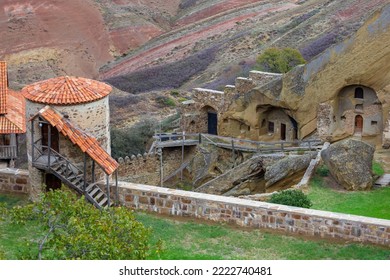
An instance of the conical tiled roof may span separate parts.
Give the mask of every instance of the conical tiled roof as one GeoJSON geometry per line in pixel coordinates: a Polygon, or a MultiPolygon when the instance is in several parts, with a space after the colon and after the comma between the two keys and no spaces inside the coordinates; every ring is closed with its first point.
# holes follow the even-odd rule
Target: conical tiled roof
{"type": "Polygon", "coordinates": [[[112,90],[111,86],[101,82],[85,78],[66,76],[62,76],[38,82],[27,86],[23,88],[22,92],[25,98],[38,103],[57,105],[67,105],[85,103],[91,102],[102,98],[108,95],[112,90]]]}

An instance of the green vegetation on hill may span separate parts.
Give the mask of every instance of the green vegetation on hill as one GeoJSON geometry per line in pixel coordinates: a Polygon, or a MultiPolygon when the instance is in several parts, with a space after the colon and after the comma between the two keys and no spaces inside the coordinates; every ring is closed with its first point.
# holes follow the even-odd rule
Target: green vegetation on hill
{"type": "Polygon", "coordinates": [[[299,51],[291,48],[285,48],[281,49],[277,48],[269,48],[257,57],[256,64],[255,68],[258,70],[267,72],[278,73],[286,73],[296,66],[302,64],[306,63],[305,59],[302,56],[299,51]]]}

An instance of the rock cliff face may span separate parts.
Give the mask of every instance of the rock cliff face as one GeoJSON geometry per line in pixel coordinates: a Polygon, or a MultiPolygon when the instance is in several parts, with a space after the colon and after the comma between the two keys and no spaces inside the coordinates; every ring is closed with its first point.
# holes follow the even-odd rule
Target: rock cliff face
{"type": "Polygon", "coordinates": [[[351,139],[340,141],[331,145],[328,149],[322,151],[321,156],[325,163],[328,167],[333,177],[347,190],[369,190],[372,186],[373,181],[372,172],[372,162],[375,148],[370,145],[363,142],[351,139]]]}
{"type": "MultiPolygon", "coordinates": [[[[244,123],[250,127],[246,133],[246,138],[259,139],[261,134],[262,119],[266,119],[259,109],[268,106],[277,110],[282,109],[297,125],[299,139],[304,138],[316,131],[317,127],[324,140],[333,141],[350,136],[357,132],[357,115],[361,115],[362,119],[360,137],[370,136],[375,144],[380,144],[382,140],[381,125],[388,119],[390,96],[390,44],[390,4],[381,10],[377,12],[352,36],[343,42],[333,46],[303,66],[299,66],[283,76],[282,79],[276,79],[260,86],[253,85],[252,89],[241,95],[229,108],[223,115],[222,119],[236,120],[244,123]],[[337,133],[342,137],[334,137],[335,131],[330,128],[331,124],[343,128],[337,133]],[[346,101],[348,88],[352,93],[355,89],[355,96],[350,97],[351,101],[346,101]],[[357,88],[364,88],[364,97],[356,96],[357,88]],[[366,96],[370,96],[369,103],[365,103],[366,96]],[[369,127],[369,125],[378,127],[379,131],[369,127]],[[322,107],[319,114],[319,103],[322,107]],[[373,115],[379,112],[378,116],[373,115]]],[[[219,125],[219,131],[227,131],[230,123],[221,121],[219,125]]],[[[240,131],[229,131],[232,136],[240,135],[240,131]]]]}

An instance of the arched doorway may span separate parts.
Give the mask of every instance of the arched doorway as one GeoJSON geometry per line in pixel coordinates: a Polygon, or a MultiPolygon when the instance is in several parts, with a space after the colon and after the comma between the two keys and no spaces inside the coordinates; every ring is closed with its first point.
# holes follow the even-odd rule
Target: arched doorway
{"type": "Polygon", "coordinates": [[[356,115],[355,120],[355,133],[362,133],[363,129],[363,117],[360,115],[356,115]]]}
{"type": "Polygon", "coordinates": [[[206,106],[202,108],[202,111],[204,116],[207,121],[206,123],[207,125],[205,130],[206,130],[208,134],[210,134],[217,135],[218,133],[217,129],[218,125],[218,118],[217,111],[213,108],[209,106],[206,106]]]}

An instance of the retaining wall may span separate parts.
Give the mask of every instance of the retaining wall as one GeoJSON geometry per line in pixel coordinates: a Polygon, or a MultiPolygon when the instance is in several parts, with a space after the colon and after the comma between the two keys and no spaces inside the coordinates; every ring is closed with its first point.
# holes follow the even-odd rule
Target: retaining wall
{"type": "Polygon", "coordinates": [[[246,227],[271,229],[289,233],[316,237],[368,243],[390,246],[390,220],[379,219],[308,209],[300,208],[242,199],[204,194],[130,183],[119,182],[119,198],[121,203],[127,207],[168,215],[199,218],[200,219],[233,224],[246,227]]]}
{"type": "Polygon", "coordinates": [[[28,182],[29,174],[28,170],[5,168],[4,169],[0,169],[0,192],[5,193],[9,193],[28,194],[29,192],[28,182]]]}

